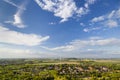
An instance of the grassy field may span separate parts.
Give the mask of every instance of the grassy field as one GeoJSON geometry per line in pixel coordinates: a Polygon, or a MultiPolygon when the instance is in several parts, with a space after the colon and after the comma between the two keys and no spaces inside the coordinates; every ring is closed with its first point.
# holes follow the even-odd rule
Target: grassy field
{"type": "Polygon", "coordinates": [[[120,60],[95,60],[95,62],[107,63],[120,63],[120,60]]]}

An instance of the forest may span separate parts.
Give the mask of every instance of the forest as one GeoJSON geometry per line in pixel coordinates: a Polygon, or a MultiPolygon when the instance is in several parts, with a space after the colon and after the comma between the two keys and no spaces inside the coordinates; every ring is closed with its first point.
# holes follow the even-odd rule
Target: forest
{"type": "Polygon", "coordinates": [[[118,59],[109,59],[111,60],[101,59],[97,60],[89,59],[76,59],[73,58],[69,59],[0,59],[0,80],[120,80],[120,60],[118,59]]]}

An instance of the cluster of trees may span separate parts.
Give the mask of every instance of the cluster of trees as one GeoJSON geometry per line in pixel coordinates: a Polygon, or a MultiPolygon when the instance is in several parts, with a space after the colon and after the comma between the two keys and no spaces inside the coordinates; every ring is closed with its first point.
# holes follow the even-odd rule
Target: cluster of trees
{"type": "MultiPolygon", "coordinates": [[[[79,61],[79,64],[39,64],[44,62],[40,60],[35,60],[31,61],[23,59],[24,60],[0,60],[0,80],[119,80],[120,78],[120,63],[100,63],[92,61],[79,61]]],[[[46,62],[49,63],[49,62],[50,61],[46,62]]]]}

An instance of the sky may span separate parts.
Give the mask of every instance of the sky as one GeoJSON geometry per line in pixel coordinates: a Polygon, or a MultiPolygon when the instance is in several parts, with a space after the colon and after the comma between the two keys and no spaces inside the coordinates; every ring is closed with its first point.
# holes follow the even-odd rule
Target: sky
{"type": "Polygon", "coordinates": [[[1,0],[0,3],[0,58],[57,58],[61,57],[66,58],[120,58],[120,0],[1,0]]]}

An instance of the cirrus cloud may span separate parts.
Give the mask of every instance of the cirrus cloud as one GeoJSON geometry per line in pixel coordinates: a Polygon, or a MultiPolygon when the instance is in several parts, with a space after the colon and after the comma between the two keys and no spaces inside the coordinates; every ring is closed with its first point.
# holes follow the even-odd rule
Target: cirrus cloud
{"type": "Polygon", "coordinates": [[[24,24],[24,20],[23,22],[22,17],[23,13],[26,9],[25,8],[27,4],[27,0],[25,1],[20,5],[19,6],[12,2],[8,0],[3,0],[6,2],[16,7],[17,7],[17,11],[16,12],[13,16],[13,20],[4,21],[6,22],[4,23],[9,23],[15,26],[16,27],[21,28],[25,28],[27,26],[24,24]]]}
{"type": "Polygon", "coordinates": [[[119,24],[120,26],[119,22],[120,18],[120,9],[116,10],[114,10],[109,13],[98,17],[95,17],[90,21],[95,24],[100,24],[102,26],[111,28],[118,27],[119,24]]]}

